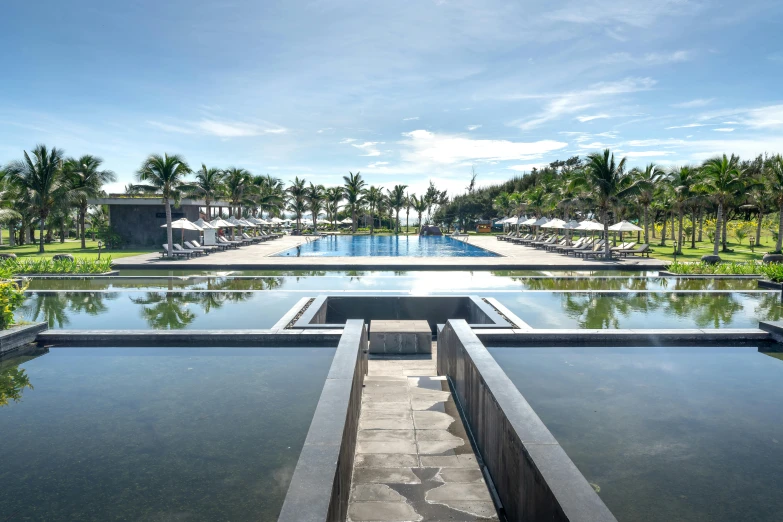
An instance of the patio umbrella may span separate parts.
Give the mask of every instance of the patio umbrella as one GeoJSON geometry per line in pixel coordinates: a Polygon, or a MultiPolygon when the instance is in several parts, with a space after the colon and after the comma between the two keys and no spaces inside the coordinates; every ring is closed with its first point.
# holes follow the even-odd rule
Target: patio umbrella
{"type": "Polygon", "coordinates": [[[547,228],[560,229],[565,228],[566,222],[560,219],[556,218],[555,219],[548,221],[540,226],[542,227],[540,228],[547,228]]]}
{"type": "Polygon", "coordinates": [[[269,221],[274,224],[278,224],[283,223],[283,220],[277,217],[272,217],[269,221]]]}
{"type": "Polygon", "coordinates": [[[236,226],[236,225],[228,221],[222,219],[218,217],[218,218],[213,219],[210,223],[213,227],[218,228],[232,228],[236,226]]]}
{"type": "MultiPolygon", "coordinates": [[[[616,232],[620,232],[620,241],[622,244],[623,236],[623,232],[639,232],[643,230],[643,229],[625,220],[610,226],[608,230],[616,232]]],[[[615,233],[615,239],[616,235],[615,233]]],[[[615,240],[616,245],[616,239],[615,240]]]]}
{"type": "Polygon", "coordinates": [[[200,218],[192,223],[198,226],[202,229],[212,229],[217,228],[213,226],[208,222],[201,218],[200,218]]]}
{"type": "MultiPolygon", "coordinates": [[[[184,230],[202,231],[203,228],[190,221],[185,218],[181,218],[172,222],[171,225],[172,229],[181,229],[181,245],[184,245],[184,230]]],[[[160,228],[165,228],[168,226],[164,223],[160,228]]]]}
{"type": "Polygon", "coordinates": [[[342,220],[338,223],[345,224],[352,224],[353,222],[351,218],[346,218],[342,220]]]}

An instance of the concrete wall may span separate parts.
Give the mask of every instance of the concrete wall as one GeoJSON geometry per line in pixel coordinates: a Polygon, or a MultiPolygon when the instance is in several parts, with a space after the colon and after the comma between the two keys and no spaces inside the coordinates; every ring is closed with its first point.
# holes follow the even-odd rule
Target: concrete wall
{"type": "Polygon", "coordinates": [[[448,321],[438,337],[438,374],[447,376],[475,439],[484,465],[494,484],[508,520],[512,522],[532,521],[571,522],[617,522],[614,517],[521,394],[511,382],[464,320],[448,321]]]}
{"type": "Polygon", "coordinates": [[[350,320],[346,325],[341,338],[302,451],[296,466],[278,522],[309,522],[344,521],[347,517],[353,462],[361,405],[361,396],[364,378],[367,372],[367,332],[362,320],[350,320]]]}
{"type": "MultiPolygon", "coordinates": [[[[110,224],[116,233],[122,237],[125,245],[132,246],[153,246],[158,247],[166,242],[166,229],[160,227],[166,223],[164,204],[158,205],[109,205],[109,216],[110,224]]],[[[191,221],[199,220],[198,206],[184,206],[177,208],[172,206],[172,221],[184,217],[191,221]]],[[[185,231],[185,240],[198,239],[199,233],[195,231],[185,231]]],[[[174,241],[179,242],[182,232],[174,229],[174,241]]]]}

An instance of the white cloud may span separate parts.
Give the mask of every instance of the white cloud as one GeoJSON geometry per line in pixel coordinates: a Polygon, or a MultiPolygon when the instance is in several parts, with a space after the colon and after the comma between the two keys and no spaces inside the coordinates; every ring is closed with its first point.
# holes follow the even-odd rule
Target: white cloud
{"type": "Polygon", "coordinates": [[[401,152],[403,157],[406,161],[418,163],[423,162],[441,164],[453,164],[461,162],[474,160],[487,161],[501,161],[535,159],[546,153],[567,147],[567,143],[550,140],[543,140],[535,142],[515,142],[504,140],[478,140],[455,135],[437,134],[424,130],[416,130],[402,135],[408,138],[401,143],[409,150],[401,152]]]}
{"type": "Polygon", "coordinates": [[[476,130],[482,127],[482,125],[469,125],[468,127],[467,125],[467,130],[470,131],[476,130]]]}
{"type": "Polygon", "coordinates": [[[389,162],[379,161],[381,162],[376,162],[368,164],[367,167],[368,168],[376,168],[382,166],[389,165],[389,162]]]}
{"type": "Polygon", "coordinates": [[[548,163],[529,163],[527,164],[514,165],[507,167],[507,169],[516,171],[521,172],[531,172],[534,168],[539,169],[548,166],[548,163]]]}
{"type": "Polygon", "coordinates": [[[364,142],[360,144],[356,143],[351,143],[351,147],[352,146],[365,152],[362,156],[369,157],[373,157],[380,156],[381,154],[380,150],[377,149],[377,145],[385,143],[383,142],[364,142]]]}
{"type": "Polygon", "coordinates": [[[732,132],[736,129],[732,128],[717,128],[712,130],[719,132],[732,132]]]}
{"type": "Polygon", "coordinates": [[[611,54],[605,57],[602,62],[608,64],[621,64],[626,63],[640,65],[657,65],[684,62],[692,59],[692,55],[691,51],[680,50],[670,53],[648,53],[643,55],[635,56],[627,52],[619,52],[611,54]]]}
{"type": "Polygon", "coordinates": [[[613,0],[573,0],[561,8],[549,13],[548,17],[556,21],[560,21],[586,25],[606,25],[615,36],[618,30],[617,25],[626,25],[635,28],[650,28],[662,17],[693,13],[699,8],[699,4],[686,0],[660,0],[656,2],[650,2],[642,0],[627,0],[623,2],[617,2],[613,0]]]}
{"type": "Polygon", "coordinates": [[[670,155],[674,153],[670,151],[657,151],[633,151],[622,154],[630,158],[645,157],[656,157],[670,155]]]}
{"type": "Polygon", "coordinates": [[[148,121],[147,123],[168,132],[187,134],[200,134],[211,135],[223,138],[242,137],[258,136],[268,134],[283,134],[287,132],[287,129],[267,122],[257,124],[251,123],[232,121],[222,121],[211,119],[203,119],[197,122],[184,122],[176,125],[154,121],[148,121]]]}
{"type": "Polygon", "coordinates": [[[650,90],[657,82],[650,78],[627,78],[616,82],[602,82],[593,84],[582,90],[552,95],[523,95],[506,97],[510,99],[549,99],[545,109],[530,119],[513,121],[511,125],[527,130],[534,128],[542,124],[567,115],[576,114],[592,107],[605,103],[614,96],[636,92],[650,90]]]}
{"type": "Polygon", "coordinates": [[[676,126],[666,127],[667,130],[675,129],[692,128],[701,127],[706,126],[706,124],[696,123],[690,123],[692,124],[688,124],[676,126]]]}
{"type": "Polygon", "coordinates": [[[720,119],[731,118],[732,121],[726,121],[722,123],[725,125],[735,124],[744,125],[753,129],[769,129],[783,127],[783,104],[776,105],[764,106],[750,109],[744,108],[729,109],[702,114],[699,119],[705,121],[720,119]]]}
{"type": "Polygon", "coordinates": [[[706,106],[713,102],[715,98],[711,98],[707,99],[696,99],[685,102],[670,105],[671,107],[678,108],[698,108],[706,106]]]}
{"type": "Polygon", "coordinates": [[[413,117],[409,117],[403,118],[403,121],[412,121],[419,120],[419,117],[417,116],[413,117]]]}
{"type": "Polygon", "coordinates": [[[683,140],[667,139],[649,139],[645,140],[630,140],[622,145],[633,147],[643,147],[666,146],[678,146],[688,143],[683,140]]]}
{"type": "Polygon", "coordinates": [[[585,115],[579,116],[576,118],[578,121],[583,123],[588,122],[599,119],[606,119],[611,117],[607,114],[603,113],[599,114],[591,115],[585,115]]]}
{"type": "Polygon", "coordinates": [[[350,138],[345,138],[338,143],[340,144],[349,144],[357,141],[356,139],[350,138]]]}

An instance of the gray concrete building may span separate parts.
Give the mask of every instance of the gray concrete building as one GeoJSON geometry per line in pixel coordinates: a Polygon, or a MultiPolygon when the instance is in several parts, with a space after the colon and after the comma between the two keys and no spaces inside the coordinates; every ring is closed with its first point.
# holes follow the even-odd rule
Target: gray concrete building
{"type": "MultiPolygon", "coordinates": [[[[109,215],[109,223],[113,230],[122,237],[125,246],[159,246],[166,242],[166,229],[161,227],[166,224],[165,208],[160,197],[117,197],[111,196],[88,201],[92,205],[104,205],[108,207],[109,215]]],[[[172,220],[176,220],[184,217],[191,221],[196,221],[206,209],[204,200],[182,199],[178,208],[172,205],[172,220]]],[[[210,207],[213,215],[228,207],[228,202],[211,202],[210,207]]],[[[198,239],[200,233],[193,231],[185,231],[185,240],[198,239]]],[[[174,231],[175,240],[178,242],[181,236],[181,231],[174,231]]]]}

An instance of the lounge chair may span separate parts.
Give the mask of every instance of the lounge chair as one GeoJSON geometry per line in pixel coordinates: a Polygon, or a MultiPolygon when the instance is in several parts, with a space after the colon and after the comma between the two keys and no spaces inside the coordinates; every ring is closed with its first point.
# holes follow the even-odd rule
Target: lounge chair
{"type": "Polygon", "coordinates": [[[220,249],[216,246],[204,246],[200,245],[197,241],[185,241],[185,246],[194,249],[200,249],[204,250],[208,253],[210,253],[218,251],[220,249]]]}
{"type": "Polygon", "coordinates": [[[584,250],[578,250],[574,251],[575,257],[589,257],[594,256],[598,253],[604,252],[606,240],[601,240],[596,242],[592,247],[584,250]]]}
{"type": "Polygon", "coordinates": [[[570,245],[556,245],[550,248],[550,250],[560,253],[565,252],[563,251],[577,249],[583,246],[587,242],[589,241],[589,238],[583,237],[575,241],[570,245]]]}
{"type": "Polygon", "coordinates": [[[173,248],[171,252],[168,251],[168,247],[167,243],[162,245],[163,250],[161,253],[161,257],[167,257],[165,256],[174,257],[181,257],[190,258],[193,254],[192,252],[184,251],[179,251],[173,248]]]}
{"type": "Polygon", "coordinates": [[[265,241],[265,238],[261,236],[250,236],[246,233],[243,232],[242,235],[243,239],[248,239],[255,243],[259,243],[260,242],[265,241]]]}
{"type": "Polygon", "coordinates": [[[564,246],[566,246],[567,242],[567,238],[562,238],[559,242],[550,244],[547,244],[543,246],[544,250],[548,251],[552,251],[559,247],[564,246]]]}
{"type": "Polygon", "coordinates": [[[533,239],[533,235],[531,234],[527,234],[523,235],[519,235],[514,237],[507,238],[506,241],[509,242],[516,244],[520,244],[520,241],[533,239]]]}
{"type": "Polygon", "coordinates": [[[221,236],[217,236],[217,241],[222,244],[227,245],[231,248],[239,248],[242,244],[241,242],[231,241],[221,236]]]}
{"type": "Polygon", "coordinates": [[[186,252],[190,252],[196,255],[206,255],[208,254],[207,250],[190,247],[188,246],[184,247],[178,244],[173,245],[175,251],[186,252]]]}
{"type": "Polygon", "coordinates": [[[581,253],[599,249],[603,246],[605,240],[601,240],[585,244],[581,247],[573,250],[569,250],[565,252],[567,256],[573,253],[575,257],[578,257],[581,253]]]}
{"type": "Polygon", "coordinates": [[[649,257],[650,253],[650,249],[649,244],[642,244],[633,249],[622,249],[617,251],[620,257],[624,257],[640,255],[640,256],[649,257]]]}
{"type": "Polygon", "coordinates": [[[232,247],[229,245],[218,242],[214,245],[206,246],[207,245],[202,245],[197,241],[194,240],[190,242],[194,246],[198,248],[213,248],[220,251],[224,251],[230,248],[232,247]]]}
{"type": "Polygon", "coordinates": [[[504,241],[509,239],[513,239],[515,237],[519,237],[520,233],[516,231],[513,231],[506,234],[504,234],[496,236],[496,239],[500,241],[504,241]]]}
{"type": "Polygon", "coordinates": [[[560,239],[558,235],[554,235],[547,239],[547,240],[535,243],[532,244],[532,246],[538,249],[538,248],[542,248],[548,245],[551,245],[556,244],[559,239],[560,239]]]}

